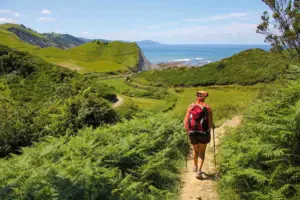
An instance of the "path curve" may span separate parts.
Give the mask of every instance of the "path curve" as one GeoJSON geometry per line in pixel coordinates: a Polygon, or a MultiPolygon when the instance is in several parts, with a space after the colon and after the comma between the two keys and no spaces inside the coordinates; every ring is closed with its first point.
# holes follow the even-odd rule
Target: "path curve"
{"type": "MultiPolygon", "coordinates": [[[[195,178],[196,173],[192,171],[193,165],[192,152],[192,148],[189,156],[187,165],[187,169],[184,170],[181,178],[182,182],[182,186],[180,194],[180,200],[218,200],[219,198],[216,186],[217,186],[217,175],[216,177],[217,172],[215,171],[213,153],[213,139],[207,147],[205,162],[203,168],[203,170],[207,175],[204,180],[199,180],[195,178]]],[[[241,116],[236,116],[229,120],[228,120],[219,127],[215,129],[216,143],[217,147],[219,143],[219,139],[223,136],[225,131],[225,127],[234,127],[238,126],[241,122],[241,116]]]]}
{"type": "Polygon", "coordinates": [[[124,103],[124,98],[121,97],[117,95],[117,97],[118,101],[111,106],[114,108],[116,108],[120,106],[124,103]]]}

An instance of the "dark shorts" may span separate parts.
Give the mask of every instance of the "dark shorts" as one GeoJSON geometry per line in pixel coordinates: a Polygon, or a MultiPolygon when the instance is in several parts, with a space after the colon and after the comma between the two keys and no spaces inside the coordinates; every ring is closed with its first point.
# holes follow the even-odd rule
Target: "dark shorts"
{"type": "Polygon", "coordinates": [[[211,136],[210,133],[209,133],[205,135],[192,133],[193,134],[189,133],[190,142],[192,145],[201,144],[206,144],[210,143],[211,136]]]}

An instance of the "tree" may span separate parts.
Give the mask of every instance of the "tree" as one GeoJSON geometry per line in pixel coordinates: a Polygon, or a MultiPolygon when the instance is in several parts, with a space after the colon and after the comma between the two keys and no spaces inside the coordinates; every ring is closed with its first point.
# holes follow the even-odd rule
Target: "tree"
{"type": "Polygon", "coordinates": [[[294,58],[300,61],[300,0],[262,0],[270,9],[273,13],[272,18],[266,10],[261,17],[262,23],[257,26],[257,33],[260,33],[266,35],[265,42],[269,42],[273,46],[272,50],[279,52],[286,56],[294,58]]]}

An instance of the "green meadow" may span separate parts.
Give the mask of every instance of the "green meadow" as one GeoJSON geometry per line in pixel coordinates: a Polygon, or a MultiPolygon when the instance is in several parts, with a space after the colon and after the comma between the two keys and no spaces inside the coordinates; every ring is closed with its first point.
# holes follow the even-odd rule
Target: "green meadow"
{"type": "Polygon", "coordinates": [[[127,71],[131,68],[135,68],[138,63],[138,54],[139,54],[137,45],[134,43],[129,43],[113,42],[106,44],[99,42],[93,42],[85,44],[70,49],[64,50],[53,47],[44,48],[34,51],[38,55],[48,61],[64,67],[76,70],[82,73],[91,72],[98,72],[123,71],[123,72],[127,71]]]}

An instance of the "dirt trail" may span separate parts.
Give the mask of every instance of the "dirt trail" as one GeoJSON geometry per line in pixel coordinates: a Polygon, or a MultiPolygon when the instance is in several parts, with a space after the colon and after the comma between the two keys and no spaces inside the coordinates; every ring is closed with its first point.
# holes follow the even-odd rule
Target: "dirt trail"
{"type": "MultiPolygon", "coordinates": [[[[214,167],[213,148],[213,139],[207,147],[205,162],[202,171],[206,173],[204,180],[199,180],[195,178],[196,173],[192,171],[193,166],[192,152],[192,148],[188,159],[187,168],[183,172],[181,180],[182,180],[182,186],[180,196],[180,200],[219,200],[218,194],[216,189],[217,181],[216,172],[214,167]]],[[[225,132],[225,127],[235,127],[239,125],[241,121],[241,116],[236,116],[230,120],[229,120],[224,123],[219,127],[215,129],[216,143],[216,147],[219,143],[219,140],[225,132]]]]}
{"type": "Polygon", "coordinates": [[[116,108],[120,106],[124,103],[124,99],[122,97],[118,96],[117,97],[118,101],[111,106],[114,108],[116,108]]]}

